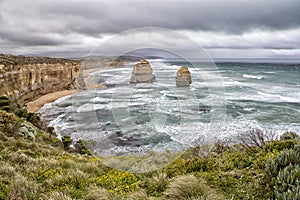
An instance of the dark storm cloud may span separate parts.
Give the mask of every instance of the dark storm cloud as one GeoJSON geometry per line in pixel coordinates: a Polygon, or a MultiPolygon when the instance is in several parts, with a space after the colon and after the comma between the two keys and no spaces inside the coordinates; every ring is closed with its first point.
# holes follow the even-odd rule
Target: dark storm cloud
{"type": "Polygon", "coordinates": [[[24,31],[21,35],[18,30],[14,30],[2,29],[1,31],[0,29],[0,34],[4,39],[9,40],[9,41],[19,45],[26,45],[30,46],[41,45],[41,46],[46,45],[58,45],[67,44],[71,42],[63,39],[65,38],[59,37],[54,37],[54,36],[50,34],[51,35],[36,33],[31,33],[24,31]]]}
{"type": "Polygon", "coordinates": [[[41,26],[40,29],[47,28],[47,31],[55,31],[66,32],[70,31],[88,34],[114,33],[133,28],[155,26],[174,29],[203,30],[234,32],[241,33],[255,28],[270,29],[284,29],[300,26],[300,0],[268,0],[264,1],[242,0],[203,0],[197,1],[193,0],[189,1],[185,0],[154,0],[148,1],[128,0],[100,1],[92,0],[42,1],[31,0],[17,1],[6,0],[4,4],[10,7],[7,21],[13,21],[15,25],[22,23],[32,23],[41,26]]]}
{"type": "Polygon", "coordinates": [[[264,1],[242,0],[213,0],[197,1],[193,0],[189,1],[183,0],[163,0],[140,1],[134,0],[117,0],[115,1],[56,1],[41,2],[37,7],[45,18],[55,20],[63,19],[68,30],[87,34],[114,33],[133,28],[155,26],[174,29],[205,30],[232,32],[239,33],[258,28],[263,29],[283,29],[297,27],[300,25],[300,0],[268,0],[264,1]]]}
{"type": "Polygon", "coordinates": [[[258,48],[281,49],[279,48],[292,49],[299,48],[299,39],[290,40],[287,42],[283,39],[274,42],[270,40],[265,41],[256,41],[242,36],[253,31],[266,31],[272,36],[270,32],[274,31],[291,30],[299,30],[300,26],[300,0],[267,0],[263,1],[245,0],[155,0],[148,1],[144,0],[66,0],[62,1],[56,0],[24,0],[20,1],[12,0],[0,0],[0,45],[9,42],[11,43],[11,48],[22,46],[50,46],[60,48],[65,47],[61,51],[71,51],[68,47],[73,49],[75,44],[82,45],[82,48],[91,48],[94,39],[100,39],[106,35],[112,34],[134,28],[145,27],[160,27],[194,32],[196,38],[198,32],[210,32],[223,34],[225,38],[228,35],[236,35],[241,37],[236,41],[231,38],[231,43],[226,42],[222,35],[221,42],[207,35],[207,39],[212,42],[204,42],[204,46],[220,48],[258,48]],[[86,47],[87,43],[91,46],[86,47]]]}

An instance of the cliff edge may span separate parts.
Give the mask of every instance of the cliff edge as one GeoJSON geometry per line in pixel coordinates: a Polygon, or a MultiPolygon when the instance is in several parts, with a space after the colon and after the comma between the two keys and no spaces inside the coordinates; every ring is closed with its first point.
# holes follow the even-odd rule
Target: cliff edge
{"type": "Polygon", "coordinates": [[[41,96],[52,92],[69,89],[73,88],[79,69],[81,65],[81,61],[67,59],[43,57],[35,57],[19,56],[0,54],[0,96],[6,96],[14,102],[23,107],[28,102],[38,98],[41,96]]]}

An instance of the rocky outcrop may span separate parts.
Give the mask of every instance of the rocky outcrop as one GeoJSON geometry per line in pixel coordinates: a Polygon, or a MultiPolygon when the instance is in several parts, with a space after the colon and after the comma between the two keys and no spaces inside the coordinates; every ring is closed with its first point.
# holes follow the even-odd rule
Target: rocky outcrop
{"type": "Polygon", "coordinates": [[[188,68],[189,67],[180,67],[177,72],[176,75],[176,85],[179,86],[188,86],[192,83],[191,74],[188,68]]]}
{"type": "Polygon", "coordinates": [[[140,62],[135,64],[133,67],[132,75],[130,81],[130,83],[147,83],[155,81],[155,76],[153,75],[153,71],[151,66],[149,62],[146,60],[144,60],[140,62]]]}
{"type": "Polygon", "coordinates": [[[14,102],[22,106],[28,102],[38,98],[43,95],[49,93],[62,90],[71,89],[77,76],[77,73],[81,65],[80,61],[64,59],[41,57],[34,57],[16,56],[0,54],[0,96],[6,96],[14,102]]]}

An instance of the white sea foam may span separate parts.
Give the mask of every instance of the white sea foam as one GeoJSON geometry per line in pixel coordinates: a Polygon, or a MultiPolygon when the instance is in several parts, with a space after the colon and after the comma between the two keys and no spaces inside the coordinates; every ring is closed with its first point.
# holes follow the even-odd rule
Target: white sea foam
{"type": "Polygon", "coordinates": [[[78,113],[83,112],[87,112],[94,111],[102,109],[111,109],[111,104],[95,104],[87,103],[77,108],[76,111],[78,113]]]}
{"type": "MultiPolygon", "coordinates": [[[[57,113],[65,113],[50,123],[63,133],[72,133],[72,136],[84,139],[97,139],[99,144],[103,144],[104,148],[100,145],[96,151],[109,155],[115,153],[147,152],[153,149],[159,151],[163,149],[180,150],[204,142],[214,142],[220,139],[225,139],[229,141],[234,141],[240,133],[248,131],[252,128],[262,128],[266,130],[273,130],[280,133],[286,130],[300,131],[300,126],[297,122],[300,110],[296,105],[279,104],[283,102],[300,103],[300,95],[299,82],[294,79],[295,85],[290,85],[281,80],[276,85],[276,78],[272,77],[275,72],[261,72],[257,75],[259,70],[248,68],[241,77],[240,67],[222,71],[222,75],[226,76],[218,79],[217,72],[209,69],[209,67],[200,70],[192,68],[193,82],[190,88],[176,88],[175,79],[176,71],[181,66],[168,64],[156,60],[151,63],[158,81],[150,84],[129,85],[129,79],[132,67],[127,66],[123,69],[103,70],[97,74],[107,77],[108,83],[116,83],[115,87],[101,90],[85,91],[76,95],[76,104],[71,106],[75,109],[65,108],[65,102],[63,106],[53,105],[52,109],[55,117],[57,113]],[[119,129],[126,137],[142,132],[138,139],[148,139],[153,135],[169,135],[174,141],[164,141],[157,143],[144,144],[138,147],[130,145],[116,145],[108,138],[119,129]],[[226,115],[225,121],[220,120],[210,121],[212,114],[222,114],[218,109],[219,103],[214,101],[224,98],[219,90],[214,90],[213,86],[221,86],[221,79],[226,92],[226,97],[231,105],[226,115]],[[72,117],[77,115],[79,119],[93,115],[96,110],[104,110],[98,120],[102,123],[86,124],[89,119],[72,122],[72,117]],[[286,112],[290,112],[292,122],[281,120],[280,113],[274,113],[283,108],[287,107],[286,112]],[[201,112],[196,109],[198,104],[211,107],[208,113],[201,112]],[[265,109],[264,106],[273,102],[281,102],[271,105],[274,109],[265,109]],[[198,95],[199,99],[190,98],[190,92],[198,95]],[[115,116],[108,116],[111,109],[115,116]],[[260,121],[260,117],[268,120],[269,124],[265,120],[260,121]],[[235,101],[237,100],[251,100],[249,101],[235,101]],[[111,123],[105,124],[108,120],[111,123]]],[[[121,137],[117,139],[125,139],[121,137]]]]}
{"type": "Polygon", "coordinates": [[[244,79],[245,78],[254,79],[258,79],[259,80],[265,78],[262,76],[257,76],[253,75],[243,74],[244,79]]]}
{"type": "Polygon", "coordinates": [[[103,102],[106,103],[111,102],[111,99],[98,97],[94,97],[96,98],[93,98],[89,101],[95,103],[99,102],[103,102]]]}
{"type": "Polygon", "coordinates": [[[252,107],[248,108],[243,108],[243,110],[248,111],[252,111],[256,109],[252,107]]]}
{"type": "Polygon", "coordinates": [[[300,99],[298,99],[293,97],[287,96],[283,96],[279,94],[268,93],[259,91],[257,93],[259,96],[258,100],[263,100],[269,102],[285,102],[296,103],[300,103],[300,99]]]}

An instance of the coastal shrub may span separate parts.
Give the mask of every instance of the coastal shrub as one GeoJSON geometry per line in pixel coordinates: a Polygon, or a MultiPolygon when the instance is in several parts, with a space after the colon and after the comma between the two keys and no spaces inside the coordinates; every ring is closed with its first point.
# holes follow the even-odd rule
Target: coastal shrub
{"type": "Polygon", "coordinates": [[[6,100],[0,100],[0,107],[7,106],[9,106],[10,102],[7,98],[6,100]]]}
{"type": "Polygon", "coordinates": [[[290,132],[285,132],[284,134],[280,136],[280,140],[299,140],[300,138],[300,137],[297,133],[289,131],[290,132]]]}
{"type": "Polygon", "coordinates": [[[79,153],[80,154],[92,155],[92,153],[88,150],[84,144],[84,141],[80,139],[79,139],[74,146],[75,148],[75,152],[79,153]]]}
{"type": "Polygon", "coordinates": [[[278,140],[267,143],[264,147],[265,151],[268,152],[279,152],[283,150],[290,149],[291,149],[298,143],[294,140],[290,140],[290,139],[288,140],[278,140]]]}
{"type": "Polygon", "coordinates": [[[120,194],[125,195],[137,189],[139,185],[139,182],[136,176],[132,174],[127,172],[123,172],[114,170],[111,170],[107,172],[107,173],[96,178],[95,182],[101,186],[102,187],[108,190],[110,193],[115,194],[120,194]]]}
{"type": "Polygon", "coordinates": [[[4,96],[0,96],[0,100],[9,100],[8,97],[4,96]]]}
{"type": "Polygon", "coordinates": [[[159,173],[151,177],[145,177],[142,182],[141,185],[142,188],[144,188],[146,193],[150,196],[158,197],[162,195],[162,194],[165,190],[169,182],[169,179],[168,179],[166,174],[164,173],[159,173]]]}
{"type": "Polygon", "coordinates": [[[35,126],[42,130],[47,131],[47,125],[43,122],[38,114],[29,112],[27,117],[26,120],[30,122],[35,126]]]}
{"type": "Polygon", "coordinates": [[[173,162],[167,166],[163,169],[163,172],[167,174],[167,177],[171,178],[172,177],[186,173],[187,170],[186,167],[185,167],[188,161],[189,160],[181,159],[183,158],[179,158],[177,159],[173,162]]]}
{"type": "Polygon", "coordinates": [[[7,112],[11,112],[10,100],[6,97],[4,96],[0,96],[0,110],[6,111],[7,112]]]}
{"type": "Polygon", "coordinates": [[[5,199],[7,196],[9,192],[8,188],[7,188],[6,184],[1,181],[0,182],[0,199],[5,199]]]}
{"type": "Polygon", "coordinates": [[[269,160],[266,166],[266,170],[271,179],[271,187],[274,189],[275,199],[299,199],[300,177],[300,145],[296,145],[293,149],[286,150],[275,156],[274,160],[269,160]]]}
{"type": "Polygon", "coordinates": [[[14,115],[15,114],[9,113],[5,111],[0,110],[0,131],[6,133],[11,136],[15,135],[15,134],[19,128],[19,124],[20,125],[17,119],[14,115]]]}
{"type": "Polygon", "coordinates": [[[256,129],[251,129],[251,130],[244,133],[240,134],[239,139],[241,142],[242,147],[248,152],[251,153],[255,153],[259,152],[259,150],[263,149],[266,143],[270,141],[276,140],[276,135],[274,132],[270,132],[255,128],[256,129]]]}
{"type": "Polygon", "coordinates": [[[47,126],[47,131],[50,135],[50,136],[54,135],[52,136],[57,136],[54,130],[54,127],[50,126],[48,128],[47,126]]]}
{"type": "Polygon", "coordinates": [[[7,112],[11,112],[11,110],[10,106],[4,106],[0,108],[0,110],[6,111],[7,112]]]}
{"type": "Polygon", "coordinates": [[[277,177],[277,176],[281,170],[290,165],[300,164],[300,152],[295,151],[296,148],[295,147],[300,146],[300,145],[296,145],[294,148],[295,149],[288,150],[286,150],[277,155],[274,160],[269,160],[266,166],[266,170],[270,177],[277,177]]]}
{"type": "Polygon", "coordinates": [[[175,178],[174,179],[168,186],[164,194],[165,199],[174,200],[190,200],[194,199],[205,200],[215,199],[215,200],[219,199],[223,199],[221,196],[216,193],[213,189],[209,188],[203,180],[198,180],[195,176],[191,175],[183,175],[175,178]]]}
{"type": "MultiPolygon", "coordinates": [[[[70,169],[65,172],[57,175],[57,176],[54,177],[53,185],[59,188],[66,186],[68,186],[71,190],[81,190],[87,186],[88,184],[88,174],[85,173],[80,170],[76,169],[70,169]]],[[[75,191],[71,191],[73,192],[75,191]]]]}
{"type": "Polygon", "coordinates": [[[24,119],[28,121],[34,125],[35,126],[42,130],[46,131],[48,130],[46,125],[41,119],[39,115],[35,113],[28,112],[26,108],[20,108],[16,110],[14,111],[16,112],[14,112],[17,117],[24,119]]]}
{"type": "Polygon", "coordinates": [[[27,109],[25,108],[20,108],[22,109],[18,109],[14,112],[16,116],[19,116],[17,117],[22,118],[27,119],[28,115],[27,109]]]}
{"type": "Polygon", "coordinates": [[[288,166],[282,170],[281,170],[276,178],[275,187],[276,193],[280,194],[284,193],[288,191],[293,191],[294,188],[300,187],[300,166],[298,165],[290,165],[288,166]]]}
{"type": "MultiPolygon", "coordinates": [[[[233,148],[230,151],[232,152],[226,152],[219,156],[219,158],[215,159],[215,163],[211,163],[216,166],[214,168],[215,170],[219,168],[220,169],[223,171],[229,171],[242,169],[250,167],[253,163],[254,159],[252,154],[250,154],[243,150],[237,150],[233,148]]],[[[214,159],[209,159],[212,160],[214,159]]]]}
{"type": "Polygon", "coordinates": [[[278,200],[296,200],[300,199],[300,187],[298,186],[299,187],[295,187],[291,190],[289,190],[283,193],[280,193],[276,192],[275,194],[275,198],[278,200]]]}
{"type": "Polygon", "coordinates": [[[68,150],[70,149],[70,145],[74,142],[73,141],[70,136],[66,135],[62,137],[62,142],[64,146],[65,149],[68,150]]]}
{"type": "Polygon", "coordinates": [[[176,160],[172,163],[166,167],[165,167],[163,171],[167,174],[168,177],[175,177],[175,176],[184,174],[189,173],[201,171],[211,171],[216,169],[216,163],[214,158],[208,156],[206,157],[196,157],[187,160],[180,158],[176,160]]]}
{"type": "Polygon", "coordinates": [[[214,144],[214,145],[212,149],[212,152],[219,154],[222,154],[230,149],[228,143],[225,141],[220,141],[222,140],[218,141],[214,144]]]}

